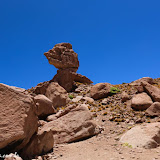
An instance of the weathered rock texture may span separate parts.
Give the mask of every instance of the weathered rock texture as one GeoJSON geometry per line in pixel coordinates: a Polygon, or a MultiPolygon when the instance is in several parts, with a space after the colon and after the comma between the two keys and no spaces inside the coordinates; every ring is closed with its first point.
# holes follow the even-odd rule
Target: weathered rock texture
{"type": "Polygon", "coordinates": [[[46,95],[52,102],[54,108],[60,107],[61,106],[65,106],[68,102],[69,100],[68,95],[65,89],[58,84],[58,83],[55,82],[51,82],[46,91],[46,95]]]}
{"type": "Polygon", "coordinates": [[[145,92],[144,91],[144,89],[141,83],[144,82],[146,82],[150,84],[154,84],[155,82],[153,81],[155,80],[150,77],[144,77],[142,78],[137,80],[131,83],[130,85],[135,86],[135,87],[139,93],[145,92]]]}
{"type": "Polygon", "coordinates": [[[155,102],[146,110],[146,114],[150,116],[160,116],[160,103],[159,102],[155,102]]]}
{"type": "Polygon", "coordinates": [[[145,124],[136,126],[128,131],[121,137],[120,142],[124,143],[128,143],[130,145],[134,148],[139,147],[148,148],[146,149],[153,148],[157,148],[160,143],[160,124],[158,121],[157,123],[145,124]]]}
{"type": "Polygon", "coordinates": [[[92,117],[91,114],[86,105],[80,105],[75,108],[71,109],[68,113],[64,111],[64,115],[62,115],[57,119],[53,121],[49,122],[41,128],[43,129],[47,128],[52,130],[52,131],[54,138],[54,142],[58,144],[59,143],[65,143],[77,141],[82,139],[85,138],[95,135],[97,132],[96,128],[96,124],[92,121],[92,117]]]}
{"type": "Polygon", "coordinates": [[[38,133],[32,137],[32,138],[29,143],[28,143],[26,147],[25,146],[21,152],[21,156],[26,159],[30,159],[34,156],[44,154],[52,150],[53,149],[54,141],[52,131],[46,128],[44,131],[43,129],[39,128],[38,133]]]}
{"type": "Polygon", "coordinates": [[[107,83],[99,83],[95,85],[91,88],[90,93],[91,97],[94,99],[99,99],[107,97],[109,95],[111,87],[111,84],[107,83]]]}
{"type": "Polygon", "coordinates": [[[44,54],[48,60],[50,64],[54,65],[55,67],[59,69],[57,72],[57,73],[51,81],[53,82],[57,82],[68,92],[72,90],[74,81],[76,81],[89,84],[93,82],[86,77],[76,73],[76,70],[77,72],[79,66],[78,55],[73,51],[72,46],[70,43],[59,43],[61,44],[56,44],[52,49],[45,53],[44,54]]]}
{"type": "Polygon", "coordinates": [[[52,101],[45,96],[43,95],[38,94],[40,95],[35,96],[34,99],[35,102],[37,107],[37,113],[38,117],[42,117],[47,116],[56,112],[53,106],[52,105],[52,101]]]}
{"type": "Polygon", "coordinates": [[[35,112],[36,108],[32,97],[26,92],[20,89],[19,89],[2,84],[0,84],[0,135],[0,153],[5,153],[11,151],[17,151],[24,147],[29,141],[33,134],[37,131],[38,127],[38,120],[35,112]]]}
{"type": "Polygon", "coordinates": [[[73,71],[77,71],[79,66],[78,55],[73,51],[72,46],[70,43],[58,43],[60,44],[56,44],[52,49],[45,53],[44,54],[48,60],[50,64],[54,65],[56,68],[61,69],[67,69],[69,68],[73,70],[73,71]]]}
{"type": "Polygon", "coordinates": [[[151,106],[153,103],[152,99],[145,93],[140,93],[136,95],[132,98],[131,103],[132,108],[136,110],[144,110],[151,106]]]}
{"type": "Polygon", "coordinates": [[[152,85],[146,82],[143,82],[141,83],[144,88],[145,91],[150,95],[154,102],[160,102],[160,89],[155,86],[152,85]]]}

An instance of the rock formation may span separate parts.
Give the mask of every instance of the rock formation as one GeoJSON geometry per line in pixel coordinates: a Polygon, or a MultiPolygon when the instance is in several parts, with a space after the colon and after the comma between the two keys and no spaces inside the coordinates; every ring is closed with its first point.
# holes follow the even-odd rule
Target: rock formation
{"type": "Polygon", "coordinates": [[[58,70],[57,73],[52,80],[52,81],[57,82],[68,92],[72,90],[73,85],[74,81],[78,81],[80,82],[89,84],[93,82],[86,77],[76,73],[76,70],[77,72],[79,66],[78,55],[73,51],[72,46],[70,43],[59,43],[61,44],[56,44],[52,49],[45,53],[44,54],[48,60],[50,64],[54,65],[58,70]]]}
{"type": "Polygon", "coordinates": [[[19,89],[2,84],[0,84],[0,119],[1,117],[0,124],[0,153],[6,153],[6,151],[10,152],[11,151],[16,151],[22,149],[30,140],[33,135],[37,131],[38,127],[38,119],[36,113],[36,107],[32,96],[31,96],[26,92],[22,89],[19,89]]]}

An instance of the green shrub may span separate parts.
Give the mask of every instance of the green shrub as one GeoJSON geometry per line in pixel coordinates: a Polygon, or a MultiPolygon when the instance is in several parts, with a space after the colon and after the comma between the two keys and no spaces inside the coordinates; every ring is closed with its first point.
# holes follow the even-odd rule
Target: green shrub
{"type": "Polygon", "coordinates": [[[69,98],[72,99],[74,98],[73,95],[68,95],[69,98]]]}
{"type": "Polygon", "coordinates": [[[117,93],[121,91],[119,89],[115,87],[111,87],[110,90],[110,95],[116,94],[117,93]]]}

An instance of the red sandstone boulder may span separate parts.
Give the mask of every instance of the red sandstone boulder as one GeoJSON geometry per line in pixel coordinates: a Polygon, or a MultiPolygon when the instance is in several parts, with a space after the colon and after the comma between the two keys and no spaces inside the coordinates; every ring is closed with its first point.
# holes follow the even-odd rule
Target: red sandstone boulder
{"type": "Polygon", "coordinates": [[[56,112],[52,105],[52,101],[45,96],[43,95],[38,94],[40,95],[38,95],[34,97],[34,101],[36,102],[37,109],[37,113],[38,117],[42,117],[47,116],[51,114],[54,114],[56,112]]]}
{"type": "Polygon", "coordinates": [[[65,106],[69,101],[68,95],[65,89],[58,84],[59,83],[53,82],[51,82],[46,91],[46,95],[52,102],[54,108],[60,107],[61,106],[65,106]]]}
{"type": "Polygon", "coordinates": [[[153,100],[154,101],[156,102],[160,102],[160,88],[157,87],[150,84],[146,82],[143,82],[141,83],[144,88],[145,92],[146,92],[150,95],[153,100]]]}
{"type": "Polygon", "coordinates": [[[30,159],[34,156],[44,154],[52,150],[53,149],[54,141],[52,131],[46,128],[44,129],[39,128],[37,134],[33,136],[29,143],[28,143],[26,147],[24,147],[21,153],[21,157],[24,157],[26,159],[30,159]]]}
{"type": "Polygon", "coordinates": [[[143,148],[148,148],[146,149],[154,148],[158,147],[160,143],[160,124],[158,121],[157,123],[145,124],[136,126],[128,131],[121,137],[120,142],[125,143],[132,146],[134,148],[138,147],[143,148]]]}
{"type": "Polygon", "coordinates": [[[160,103],[159,102],[155,102],[146,110],[146,114],[149,116],[160,116],[160,103]]]}
{"type": "Polygon", "coordinates": [[[107,97],[109,95],[111,87],[111,84],[107,83],[99,83],[95,85],[91,88],[90,93],[91,97],[94,99],[99,99],[107,97]]]}
{"type": "Polygon", "coordinates": [[[72,71],[76,72],[79,66],[78,55],[73,51],[72,46],[70,43],[58,43],[60,44],[56,44],[52,49],[45,53],[44,54],[48,60],[50,64],[54,65],[56,68],[60,69],[64,69],[68,68],[72,69],[72,71]]]}
{"type": "Polygon", "coordinates": [[[18,88],[7,86],[9,85],[0,84],[0,136],[0,154],[13,151],[17,151],[23,148],[30,140],[33,134],[37,131],[38,127],[38,119],[36,115],[36,107],[33,100],[33,97],[28,94],[27,92],[22,89],[16,89],[18,88]]]}
{"type": "Polygon", "coordinates": [[[140,93],[138,94],[137,94],[132,98],[131,103],[131,107],[136,110],[144,110],[151,106],[153,103],[152,99],[145,93],[140,93]]]}
{"type": "Polygon", "coordinates": [[[58,144],[63,143],[65,143],[72,142],[80,140],[84,138],[90,137],[96,134],[97,134],[96,124],[92,121],[92,116],[86,105],[80,105],[75,108],[75,106],[73,106],[65,112],[65,110],[61,115],[60,113],[59,119],[57,115],[57,119],[47,123],[41,128],[43,129],[48,128],[46,129],[51,129],[54,137],[54,142],[58,144]]]}

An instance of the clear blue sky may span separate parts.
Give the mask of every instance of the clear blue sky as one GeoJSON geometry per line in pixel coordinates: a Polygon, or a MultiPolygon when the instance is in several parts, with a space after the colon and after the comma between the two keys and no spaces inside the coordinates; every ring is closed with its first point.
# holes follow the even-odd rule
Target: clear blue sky
{"type": "Polygon", "coordinates": [[[50,80],[56,73],[56,68],[49,64],[43,53],[52,48],[56,43],[65,42],[70,42],[73,46],[74,51],[78,54],[80,65],[78,72],[89,77],[94,83],[103,82],[108,82],[114,84],[118,84],[124,82],[129,82],[145,76],[156,78],[160,77],[160,0],[78,0],[20,0],[1,0],[0,3],[0,83],[26,88],[29,88],[36,85],[40,82],[50,80]]]}

